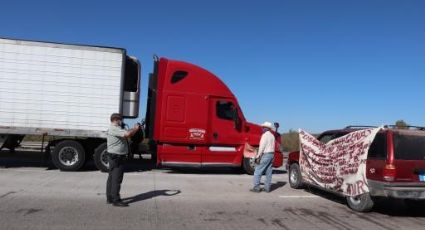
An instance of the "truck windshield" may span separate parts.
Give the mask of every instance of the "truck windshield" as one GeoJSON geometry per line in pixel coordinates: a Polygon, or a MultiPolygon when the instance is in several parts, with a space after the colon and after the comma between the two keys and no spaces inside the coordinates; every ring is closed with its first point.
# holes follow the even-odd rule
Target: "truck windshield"
{"type": "Polygon", "coordinates": [[[425,160],[425,135],[411,135],[399,133],[394,133],[394,143],[395,157],[396,159],[407,160],[425,160]]]}

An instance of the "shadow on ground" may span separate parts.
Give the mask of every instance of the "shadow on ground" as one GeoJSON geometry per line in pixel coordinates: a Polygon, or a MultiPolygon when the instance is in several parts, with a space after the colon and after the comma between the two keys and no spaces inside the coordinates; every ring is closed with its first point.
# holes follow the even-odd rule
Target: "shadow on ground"
{"type": "MultiPolygon", "coordinates": [[[[44,168],[47,170],[59,170],[51,163],[50,159],[40,152],[28,151],[18,151],[14,153],[10,153],[9,151],[0,151],[0,168],[21,168],[25,167],[44,168]]],[[[129,160],[126,164],[125,172],[139,172],[154,170],[157,166],[148,159],[135,159],[129,160]]],[[[92,159],[89,159],[80,171],[98,171],[92,159]]]]}
{"type": "Polygon", "coordinates": [[[370,215],[372,216],[378,214],[397,217],[425,217],[425,206],[415,205],[408,205],[404,200],[398,199],[387,198],[375,199],[375,203],[374,207],[370,213],[362,213],[356,212],[350,209],[347,205],[346,200],[344,197],[336,195],[332,193],[327,192],[314,187],[305,187],[304,190],[310,193],[321,197],[328,200],[341,204],[342,208],[351,213],[363,217],[370,215]]]}
{"type": "MultiPolygon", "coordinates": [[[[183,168],[185,167],[175,168],[159,167],[149,159],[131,159],[126,162],[125,167],[125,172],[142,172],[156,170],[166,171],[166,173],[175,174],[219,174],[244,175],[245,173],[241,167],[197,167],[183,168]]],[[[27,167],[44,168],[47,170],[59,170],[51,163],[50,159],[40,152],[28,151],[18,151],[14,153],[10,153],[7,151],[0,151],[0,168],[16,168],[27,167]]],[[[89,159],[80,171],[98,171],[92,159],[89,159]]],[[[281,168],[273,170],[273,174],[284,174],[287,172],[281,168]]]]}
{"type": "Polygon", "coordinates": [[[0,167],[3,168],[9,168],[30,167],[36,167],[45,168],[49,167],[48,163],[45,158],[43,154],[39,152],[18,152],[11,153],[8,151],[2,150],[4,151],[0,151],[0,167]]]}
{"type": "Polygon", "coordinates": [[[279,181],[277,182],[272,184],[270,188],[270,192],[272,192],[280,188],[285,186],[287,183],[288,182],[279,181]]]}
{"type": "Polygon", "coordinates": [[[179,194],[182,192],[179,190],[155,190],[144,193],[142,193],[138,195],[131,197],[121,199],[126,203],[129,204],[138,202],[150,199],[161,196],[174,196],[179,194]]]}

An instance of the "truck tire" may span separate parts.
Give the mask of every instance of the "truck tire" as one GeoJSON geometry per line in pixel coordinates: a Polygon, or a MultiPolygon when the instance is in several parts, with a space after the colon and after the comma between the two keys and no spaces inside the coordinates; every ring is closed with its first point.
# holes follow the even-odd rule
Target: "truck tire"
{"type": "Polygon", "coordinates": [[[65,140],[58,143],[54,148],[51,155],[52,161],[55,166],[62,171],[76,171],[82,168],[85,162],[85,151],[83,147],[79,142],[71,140],[65,140]]]}
{"type": "Polygon", "coordinates": [[[243,161],[243,168],[245,172],[249,175],[253,175],[255,170],[255,163],[253,158],[245,158],[244,156],[243,161]]]}
{"type": "Polygon", "coordinates": [[[94,160],[94,162],[97,168],[98,169],[102,172],[107,172],[109,167],[109,164],[107,156],[107,144],[106,142],[101,144],[95,149],[93,158],[94,160]]]}
{"type": "Polygon", "coordinates": [[[360,212],[368,212],[373,208],[374,204],[374,202],[371,197],[369,193],[365,193],[355,197],[346,197],[346,200],[348,205],[352,210],[360,212]]]}
{"type": "Polygon", "coordinates": [[[293,163],[290,165],[289,172],[289,181],[290,187],[296,189],[300,189],[303,187],[301,171],[300,172],[300,167],[298,163],[293,163]]]}

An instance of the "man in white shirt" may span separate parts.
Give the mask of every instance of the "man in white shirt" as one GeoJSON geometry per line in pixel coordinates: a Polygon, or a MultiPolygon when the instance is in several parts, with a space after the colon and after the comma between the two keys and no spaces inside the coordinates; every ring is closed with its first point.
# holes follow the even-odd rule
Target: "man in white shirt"
{"type": "Polygon", "coordinates": [[[256,162],[258,162],[255,168],[253,184],[255,186],[249,191],[256,192],[261,192],[260,185],[261,177],[265,172],[266,178],[264,185],[264,192],[270,192],[271,183],[273,170],[272,167],[274,158],[275,148],[275,136],[271,131],[273,128],[271,122],[264,122],[261,126],[263,129],[263,133],[260,142],[258,152],[256,156],[256,162]]]}

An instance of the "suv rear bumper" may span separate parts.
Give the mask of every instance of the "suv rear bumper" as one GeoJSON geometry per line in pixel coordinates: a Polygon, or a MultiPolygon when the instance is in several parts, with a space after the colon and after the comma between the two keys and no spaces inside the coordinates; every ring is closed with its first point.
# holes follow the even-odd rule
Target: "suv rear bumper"
{"type": "Polygon", "coordinates": [[[368,180],[369,188],[371,196],[389,197],[403,199],[425,199],[425,183],[392,183],[368,180]]]}

